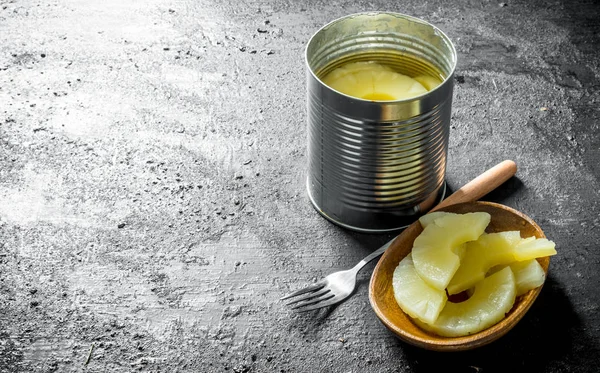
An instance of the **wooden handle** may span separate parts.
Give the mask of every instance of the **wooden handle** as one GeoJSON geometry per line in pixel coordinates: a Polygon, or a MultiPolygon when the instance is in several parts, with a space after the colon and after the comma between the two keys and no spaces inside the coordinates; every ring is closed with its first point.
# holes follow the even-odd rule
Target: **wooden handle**
{"type": "Polygon", "coordinates": [[[432,211],[451,205],[464,202],[476,201],[499,186],[511,177],[515,175],[517,168],[516,163],[510,160],[506,160],[493,167],[483,173],[462,187],[440,203],[431,210],[432,211]]]}

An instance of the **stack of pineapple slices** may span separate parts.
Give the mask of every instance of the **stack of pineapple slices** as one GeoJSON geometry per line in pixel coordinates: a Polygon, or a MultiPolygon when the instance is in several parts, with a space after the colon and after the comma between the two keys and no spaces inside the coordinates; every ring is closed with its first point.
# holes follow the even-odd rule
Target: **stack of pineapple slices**
{"type": "Polygon", "coordinates": [[[441,79],[427,75],[420,75],[413,78],[396,72],[390,67],[373,62],[355,62],[346,64],[332,71],[323,78],[323,82],[330,87],[338,91],[347,95],[367,100],[376,101],[387,101],[400,100],[414,97],[420,95],[429,91],[441,84],[441,79]]]}
{"type": "Polygon", "coordinates": [[[454,337],[476,333],[498,323],[512,307],[517,297],[543,284],[545,277],[544,271],[535,258],[556,255],[555,244],[547,239],[521,238],[519,230],[488,234],[484,232],[490,221],[490,214],[482,212],[459,214],[435,212],[424,216],[420,220],[424,230],[414,241],[412,252],[400,262],[393,275],[393,287],[396,300],[404,312],[411,316],[418,326],[441,336],[454,337]],[[448,295],[463,293],[471,295],[467,300],[457,303],[448,301],[448,295]]]}

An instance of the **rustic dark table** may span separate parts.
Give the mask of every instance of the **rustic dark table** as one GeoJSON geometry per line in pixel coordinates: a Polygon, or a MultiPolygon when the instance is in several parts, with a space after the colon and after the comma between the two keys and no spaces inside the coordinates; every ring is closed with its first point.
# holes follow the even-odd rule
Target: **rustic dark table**
{"type": "Polygon", "coordinates": [[[0,372],[429,372],[447,368],[454,372],[597,372],[600,358],[599,274],[600,120],[600,6],[597,2],[541,1],[280,1],[67,1],[0,0],[0,372]],[[362,271],[356,295],[337,307],[306,314],[294,314],[278,301],[279,297],[333,271],[349,267],[393,236],[356,234],[339,228],[321,218],[310,205],[305,191],[306,137],[304,45],[317,28],[340,16],[368,10],[390,10],[423,18],[444,30],[455,43],[458,53],[447,175],[448,187],[454,190],[502,159],[516,160],[519,174],[485,198],[521,210],[538,222],[558,247],[543,291],[526,317],[508,334],[491,345],[466,353],[433,353],[409,346],[394,337],[377,319],[369,306],[367,286],[373,264],[362,271]]]}

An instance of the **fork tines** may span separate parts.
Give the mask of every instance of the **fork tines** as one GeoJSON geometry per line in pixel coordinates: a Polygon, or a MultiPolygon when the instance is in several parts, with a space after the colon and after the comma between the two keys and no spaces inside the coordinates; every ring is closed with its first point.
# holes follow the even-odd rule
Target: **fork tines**
{"type": "Polygon", "coordinates": [[[326,302],[335,296],[334,295],[329,288],[325,288],[325,283],[317,283],[315,284],[304,288],[280,298],[282,300],[293,298],[285,305],[292,306],[291,309],[300,312],[308,311],[328,306],[337,302],[326,302]]]}

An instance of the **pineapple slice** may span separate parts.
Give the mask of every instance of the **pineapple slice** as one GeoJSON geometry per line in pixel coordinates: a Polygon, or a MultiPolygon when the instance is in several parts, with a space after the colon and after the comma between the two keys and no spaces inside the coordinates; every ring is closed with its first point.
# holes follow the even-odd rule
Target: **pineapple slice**
{"type": "Polygon", "coordinates": [[[458,269],[452,278],[448,285],[447,290],[450,295],[459,293],[470,288],[485,277],[486,272],[494,266],[508,264],[514,261],[514,248],[521,240],[520,231],[509,231],[489,234],[483,234],[475,241],[467,243],[466,247],[466,251],[458,269]]]}
{"type": "Polygon", "coordinates": [[[452,251],[456,254],[461,262],[465,256],[466,255],[467,243],[464,243],[455,247],[454,247],[452,251]]]}
{"type": "Polygon", "coordinates": [[[419,75],[412,78],[422,84],[428,91],[431,91],[442,83],[442,81],[438,78],[428,75],[419,75]]]}
{"type": "Polygon", "coordinates": [[[349,74],[352,74],[361,71],[369,70],[372,71],[393,71],[393,69],[385,65],[382,65],[374,62],[366,61],[360,61],[346,64],[330,72],[323,80],[325,84],[329,85],[338,80],[349,74]]]}
{"type": "Polygon", "coordinates": [[[392,71],[391,69],[377,63],[359,62],[340,67],[333,71],[323,78],[323,82],[330,87],[342,93],[355,97],[367,100],[378,101],[389,101],[410,98],[426,93],[428,90],[415,80],[405,75],[392,71]]]}
{"type": "Polygon", "coordinates": [[[443,291],[447,286],[460,264],[460,247],[463,243],[477,239],[484,231],[490,220],[490,214],[482,212],[477,212],[465,214],[444,215],[427,226],[419,236],[415,239],[412,250],[412,257],[416,271],[423,280],[436,289],[443,291]]]}
{"type": "Polygon", "coordinates": [[[447,301],[447,296],[445,291],[433,288],[423,281],[415,271],[411,255],[409,254],[398,265],[393,274],[392,282],[395,299],[404,312],[413,317],[427,323],[433,323],[437,318],[447,301]]]}
{"type": "Polygon", "coordinates": [[[519,231],[508,231],[490,234],[483,234],[477,241],[469,242],[464,257],[458,269],[448,285],[447,290],[450,295],[459,293],[471,287],[476,283],[484,278],[486,273],[494,266],[506,265],[514,262],[534,259],[538,257],[557,254],[553,242],[546,239],[538,239],[531,237],[521,240],[519,231]]]}
{"type": "Polygon", "coordinates": [[[458,215],[454,213],[452,213],[439,211],[435,211],[422,216],[418,219],[423,229],[425,228],[438,218],[448,215],[458,215]]]}
{"type": "Polygon", "coordinates": [[[516,290],[515,277],[510,267],[507,267],[477,283],[472,296],[464,302],[457,303],[447,302],[435,323],[430,324],[415,319],[415,323],[424,329],[445,337],[456,337],[475,333],[485,329],[499,322],[512,307],[516,297],[516,290]]]}
{"type": "Polygon", "coordinates": [[[516,246],[514,254],[515,260],[519,261],[523,261],[528,260],[539,257],[550,256],[554,255],[557,253],[555,249],[555,243],[547,239],[543,238],[534,238],[530,237],[523,240],[516,246]]]}
{"type": "Polygon", "coordinates": [[[525,261],[515,262],[509,265],[515,276],[517,296],[523,295],[529,291],[542,285],[545,280],[545,273],[539,262],[535,259],[525,261]]]}

